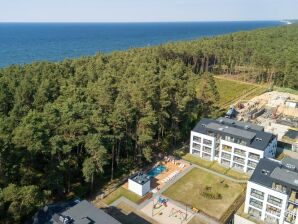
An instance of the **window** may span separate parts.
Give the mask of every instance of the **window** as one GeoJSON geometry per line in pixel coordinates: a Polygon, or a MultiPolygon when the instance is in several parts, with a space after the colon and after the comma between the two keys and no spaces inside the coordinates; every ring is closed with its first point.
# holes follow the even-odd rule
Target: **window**
{"type": "Polygon", "coordinates": [[[193,141],[200,142],[201,142],[201,137],[195,136],[193,136],[193,141]]]}
{"type": "Polygon", "coordinates": [[[259,199],[264,200],[264,193],[258,190],[252,188],[251,191],[251,196],[252,196],[259,199]]]}
{"type": "Polygon", "coordinates": [[[263,203],[262,202],[252,198],[250,198],[249,204],[254,207],[261,209],[262,209],[263,205],[263,203]]]}
{"type": "Polygon", "coordinates": [[[270,203],[279,207],[281,207],[282,201],[282,199],[280,199],[271,195],[268,195],[268,200],[266,200],[270,203]]]}
{"type": "Polygon", "coordinates": [[[211,140],[203,139],[203,144],[211,146],[212,145],[212,141],[211,140]]]}

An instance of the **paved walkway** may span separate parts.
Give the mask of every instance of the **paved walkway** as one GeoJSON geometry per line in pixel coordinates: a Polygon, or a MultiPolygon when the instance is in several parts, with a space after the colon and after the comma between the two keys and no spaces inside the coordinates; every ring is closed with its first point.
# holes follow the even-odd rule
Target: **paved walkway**
{"type": "MultiPolygon", "coordinates": [[[[163,193],[166,190],[173,184],[183,177],[185,175],[192,169],[193,169],[193,167],[191,164],[189,167],[180,173],[174,178],[166,183],[159,192],[159,193],[163,193]]],[[[184,162],[186,162],[185,160],[184,162]]]]}

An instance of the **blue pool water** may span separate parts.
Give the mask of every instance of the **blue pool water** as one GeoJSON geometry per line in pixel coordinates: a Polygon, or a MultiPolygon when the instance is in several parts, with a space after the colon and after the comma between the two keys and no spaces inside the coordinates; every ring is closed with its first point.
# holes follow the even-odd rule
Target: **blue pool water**
{"type": "Polygon", "coordinates": [[[151,177],[151,178],[156,176],[166,170],[166,167],[161,165],[158,166],[150,170],[147,174],[147,175],[151,177]]]}
{"type": "Polygon", "coordinates": [[[12,64],[20,64],[43,60],[55,61],[87,55],[92,55],[98,52],[109,52],[117,50],[124,50],[129,48],[156,45],[172,41],[187,40],[229,33],[237,31],[253,30],[259,28],[283,25],[283,23],[276,21],[246,21],[241,22],[198,22],[152,23],[0,23],[0,68],[12,64]]]}

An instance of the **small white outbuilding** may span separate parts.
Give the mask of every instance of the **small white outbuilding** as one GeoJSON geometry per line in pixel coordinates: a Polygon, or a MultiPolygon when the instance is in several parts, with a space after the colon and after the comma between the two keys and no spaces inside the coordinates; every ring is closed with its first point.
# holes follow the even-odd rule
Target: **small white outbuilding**
{"type": "Polygon", "coordinates": [[[150,176],[141,172],[137,173],[128,179],[128,189],[133,192],[139,195],[139,196],[143,196],[150,191],[150,176]]]}

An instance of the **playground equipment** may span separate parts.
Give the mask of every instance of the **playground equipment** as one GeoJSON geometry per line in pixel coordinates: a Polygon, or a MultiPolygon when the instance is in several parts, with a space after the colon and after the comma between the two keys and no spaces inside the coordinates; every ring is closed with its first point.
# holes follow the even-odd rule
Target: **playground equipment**
{"type": "Polygon", "coordinates": [[[167,203],[168,199],[163,198],[160,196],[159,196],[155,204],[154,202],[154,198],[151,200],[153,200],[152,215],[153,216],[155,215],[153,214],[155,209],[160,209],[162,206],[167,207],[167,203]]]}
{"type": "Polygon", "coordinates": [[[179,209],[172,208],[170,213],[169,216],[170,217],[175,217],[179,219],[180,219],[181,223],[182,223],[182,222],[187,220],[187,215],[188,217],[187,212],[187,207],[185,212],[179,209]]]}

